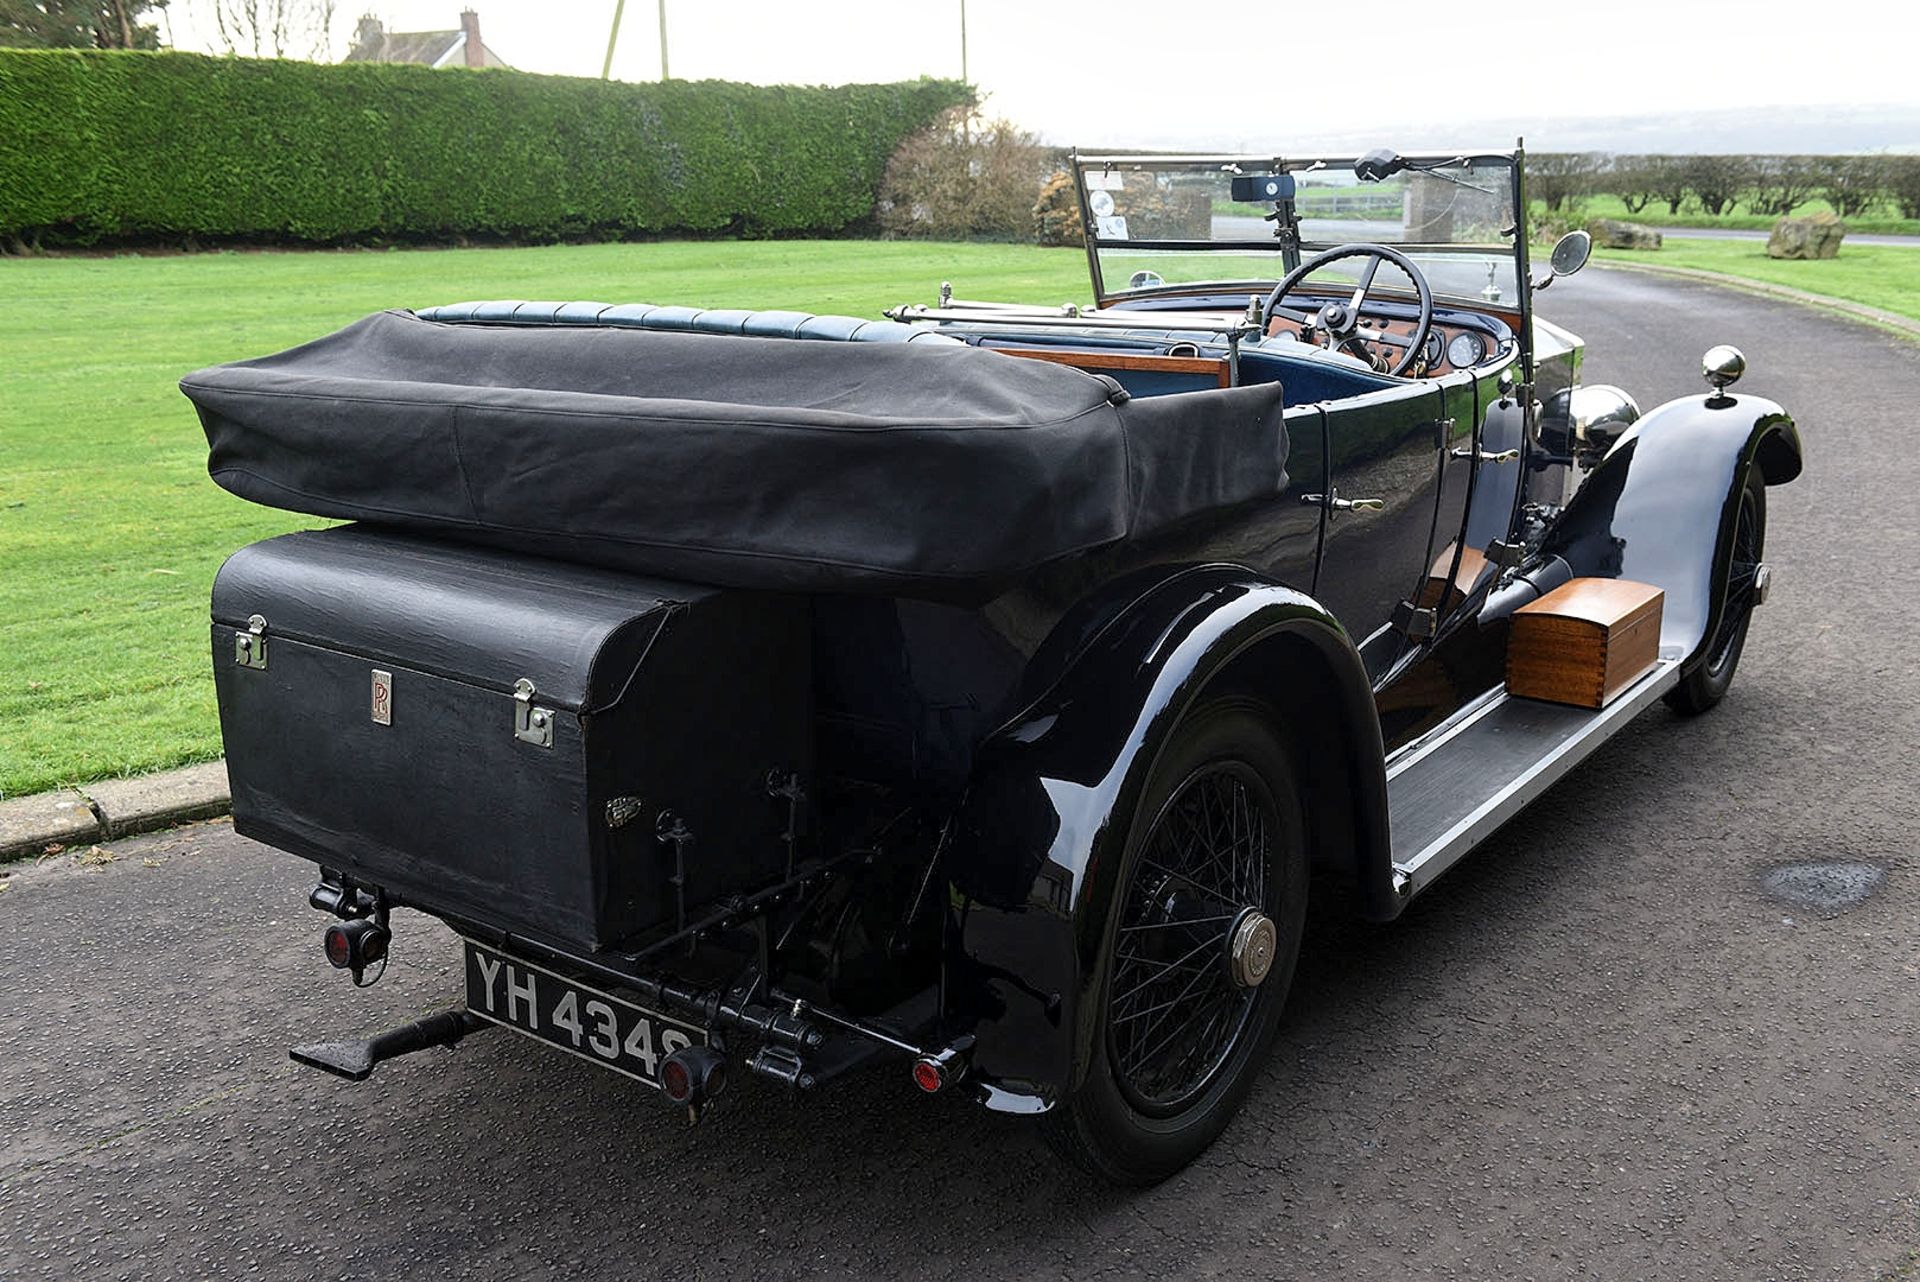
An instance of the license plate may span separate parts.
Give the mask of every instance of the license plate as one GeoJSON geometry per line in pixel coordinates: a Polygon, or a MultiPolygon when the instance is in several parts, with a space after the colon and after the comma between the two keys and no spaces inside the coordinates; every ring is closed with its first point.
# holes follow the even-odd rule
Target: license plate
{"type": "Polygon", "coordinates": [[[675,1050],[707,1042],[706,1032],[696,1026],[665,1017],[541,967],[502,954],[470,941],[464,941],[467,1007],[473,1013],[658,1088],[660,1063],[675,1050]]]}

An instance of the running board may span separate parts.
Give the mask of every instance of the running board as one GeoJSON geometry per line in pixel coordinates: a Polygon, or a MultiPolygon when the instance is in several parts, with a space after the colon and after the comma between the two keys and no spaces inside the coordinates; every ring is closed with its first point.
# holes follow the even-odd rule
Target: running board
{"type": "Polygon", "coordinates": [[[1469,707],[1454,724],[1444,727],[1389,765],[1388,780],[1395,890],[1404,898],[1416,895],[1680,681],[1679,659],[1666,658],[1599,711],[1509,696],[1502,690],[1469,707]]]}

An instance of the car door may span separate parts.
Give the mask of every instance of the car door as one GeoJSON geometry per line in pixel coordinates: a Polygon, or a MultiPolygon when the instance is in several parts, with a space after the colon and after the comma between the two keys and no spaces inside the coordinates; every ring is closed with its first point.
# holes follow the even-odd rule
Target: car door
{"type": "Polygon", "coordinates": [[[1325,510],[1321,561],[1314,595],[1334,613],[1354,642],[1377,689],[1385,683],[1403,660],[1432,634],[1432,610],[1419,604],[1437,552],[1457,541],[1471,459],[1449,460],[1461,429],[1448,427],[1445,396],[1437,383],[1420,382],[1321,405],[1329,490],[1315,497],[1325,510]],[[1443,490],[1448,498],[1450,529],[1436,531],[1443,490]],[[1450,473],[1449,461],[1462,465],[1450,473]]]}
{"type": "Polygon", "coordinates": [[[1449,375],[1441,384],[1446,407],[1441,481],[1434,541],[1425,577],[1405,617],[1418,642],[1410,638],[1399,664],[1376,695],[1383,737],[1390,750],[1435,726],[1501,678],[1503,654],[1475,624],[1475,616],[1504,567],[1514,563],[1511,527],[1524,468],[1525,414],[1517,399],[1502,392],[1497,375],[1449,375]]]}
{"type": "Polygon", "coordinates": [[[1514,404],[1505,398],[1495,408],[1496,380],[1463,373],[1441,381],[1444,412],[1440,421],[1443,453],[1436,531],[1426,576],[1413,602],[1420,612],[1409,624],[1421,638],[1439,636],[1498,574],[1501,553],[1496,543],[1507,538],[1521,464],[1518,437],[1512,436],[1504,410],[1514,404]]]}

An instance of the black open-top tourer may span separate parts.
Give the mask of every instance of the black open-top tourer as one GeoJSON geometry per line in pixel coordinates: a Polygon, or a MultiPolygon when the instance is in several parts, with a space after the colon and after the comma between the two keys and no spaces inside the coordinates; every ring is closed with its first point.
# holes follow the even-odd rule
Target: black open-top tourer
{"type": "Polygon", "coordinates": [[[1236,156],[1080,156],[1073,165],[1094,293],[1088,306],[1019,306],[953,296],[869,319],[645,304],[480,302],[383,313],[297,349],[188,376],[219,484],[253,501],[350,522],[264,541],[231,556],[213,588],[213,652],[237,830],[317,863],[327,959],[367,983],[384,968],[399,906],[442,917],[465,939],[465,992],[449,1012],[367,1039],[299,1046],[296,1059],[357,1079],[388,1057],[502,1024],[658,1088],[697,1118],[734,1077],[768,1079],[805,1094],[863,1062],[893,1058],[927,1091],[965,1091],[991,1109],[1034,1115],[1066,1153],[1112,1180],[1153,1181],[1193,1158],[1230,1121],[1274,1037],[1298,955],[1310,883],[1384,920],[1653,701],[1702,712],[1724,696],[1766,587],[1765,489],[1799,473],[1800,441],[1780,406],[1730,389],[1745,364],[1730,347],[1707,353],[1708,390],[1643,413],[1625,391],[1580,384],[1580,341],[1533,315],[1534,293],[1585,263],[1585,235],[1572,233],[1534,275],[1520,154],[1372,154],[1355,161],[1236,156]]]}

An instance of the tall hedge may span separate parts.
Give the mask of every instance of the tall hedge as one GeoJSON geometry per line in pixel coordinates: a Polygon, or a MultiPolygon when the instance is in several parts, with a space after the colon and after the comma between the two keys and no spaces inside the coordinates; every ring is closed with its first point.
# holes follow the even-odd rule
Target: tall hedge
{"type": "Polygon", "coordinates": [[[178,53],[0,50],[0,235],[81,244],[106,239],[235,238],[316,242],[473,236],[530,239],[735,231],[765,235],[838,231],[869,216],[888,158],[902,138],[971,96],[964,84],[946,81],[836,87],[762,87],[723,82],[615,83],[503,71],[216,58],[178,53]]]}

